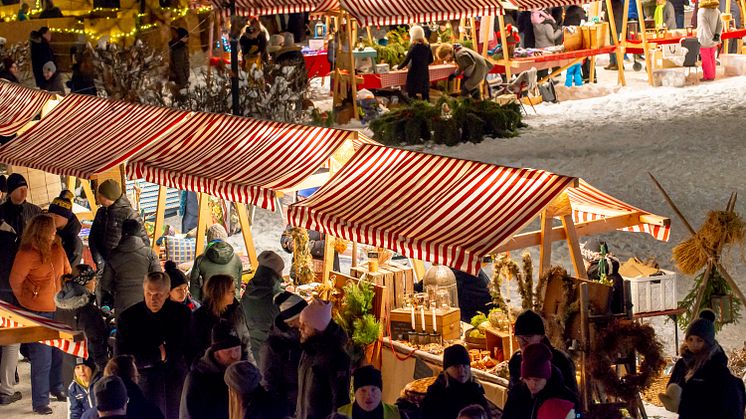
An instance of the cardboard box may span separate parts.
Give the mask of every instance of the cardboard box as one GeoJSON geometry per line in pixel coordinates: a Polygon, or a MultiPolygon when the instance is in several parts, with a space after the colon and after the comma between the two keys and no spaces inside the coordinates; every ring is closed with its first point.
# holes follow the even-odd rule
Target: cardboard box
{"type": "MultiPolygon", "coordinates": [[[[436,319],[437,333],[441,335],[444,340],[451,340],[461,338],[460,319],[460,309],[456,308],[452,308],[447,311],[439,310],[436,311],[436,319]]],[[[396,309],[390,311],[391,330],[392,336],[396,338],[401,335],[405,335],[412,330],[412,317],[411,310],[402,308],[396,309]]],[[[428,333],[433,333],[432,312],[429,310],[425,310],[425,331],[428,333]]],[[[415,326],[417,332],[422,332],[421,314],[419,310],[415,310],[415,326]]]]}

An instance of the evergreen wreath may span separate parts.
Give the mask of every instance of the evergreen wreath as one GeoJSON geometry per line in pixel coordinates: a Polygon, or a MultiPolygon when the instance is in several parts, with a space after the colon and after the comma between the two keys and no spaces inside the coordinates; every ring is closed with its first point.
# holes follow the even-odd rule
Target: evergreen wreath
{"type": "Polygon", "coordinates": [[[600,332],[597,339],[598,345],[597,349],[592,352],[590,362],[591,373],[593,378],[600,381],[609,395],[619,397],[626,401],[633,400],[637,393],[649,387],[660,374],[665,364],[662,353],[662,345],[656,338],[655,331],[651,326],[634,323],[615,322],[600,332]],[[628,354],[632,350],[636,351],[643,359],[639,366],[639,372],[619,377],[612,367],[613,360],[617,359],[619,354],[628,354]]]}

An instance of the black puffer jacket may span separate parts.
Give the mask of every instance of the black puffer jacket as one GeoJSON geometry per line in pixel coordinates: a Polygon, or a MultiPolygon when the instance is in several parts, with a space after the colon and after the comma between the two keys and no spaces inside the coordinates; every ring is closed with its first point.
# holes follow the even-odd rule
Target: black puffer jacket
{"type": "Polygon", "coordinates": [[[489,290],[489,278],[485,272],[480,269],[477,277],[470,274],[456,269],[452,269],[456,279],[458,296],[458,302],[461,313],[461,321],[469,323],[478,311],[488,315],[492,299],[489,290]]]}
{"type": "Polygon", "coordinates": [[[8,199],[0,205],[0,245],[0,300],[2,300],[17,305],[17,301],[10,286],[9,277],[12,267],[16,252],[17,253],[24,228],[33,217],[41,213],[41,209],[37,206],[31,203],[25,202],[20,205],[15,205],[8,199]]]}
{"type": "Polygon", "coordinates": [[[81,262],[83,250],[83,243],[79,236],[82,227],[80,221],[74,216],[68,220],[66,225],[61,229],[57,229],[57,235],[60,237],[62,244],[71,266],[75,266],[81,262]]]}
{"type": "MultiPolygon", "coordinates": [[[[108,261],[109,255],[112,250],[119,245],[121,239],[122,229],[122,223],[127,219],[134,219],[141,223],[139,216],[132,206],[124,193],[120,198],[115,201],[110,207],[100,207],[97,212],[91,228],[89,239],[89,246],[95,262],[99,268],[102,262],[108,261]]],[[[151,243],[143,226],[138,235],[147,246],[151,243]]]]}
{"type": "Polygon", "coordinates": [[[110,253],[109,260],[105,265],[100,287],[102,294],[102,302],[108,299],[107,293],[113,300],[113,307],[118,317],[126,309],[144,299],[143,288],[143,280],[148,273],[162,271],[158,257],[150,247],[144,244],[139,236],[130,236],[122,239],[120,244],[110,253]]]}
{"type": "Polygon", "coordinates": [[[277,307],[273,302],[273,296],[282,291],[279,285],[281,278],[271,269],[265,266],[260,265],[251,281],[247,285],[246,290],[241,300],[241,305],[244,312],[249,330],[251,330],[251,346],[254,357],[257,362],[261,362],[260,351],[262,346],[267,339],[270,330],[279,311],[277,307]]]}
{"type": "Polygon", "coordinates": [[[230,324],[242,343],[242,358],[256,364],[251,347],[251,337],[244,313],[240,303],[234,299],[234,302],[222,313],[220,317],[215,316],[207,306],[203,305],[192,314],[190,325],[190,329],[188,355],[188,362],[193,363],[202,358],[211,342],[212,328],[221,320],[225,320],[230,324]]]}
{"type": "Polygon", "coordinates": [[[350,359],[345,350],[348,337],[342,328],[332,321],[325,331],[311,337],[301,344],[303,350],[299,364],[298,373],[298,398],[296,406],[296,419],[324,419],[340,407],[350,402],[349,392],[350,384],[350,359]]]}
{"type": "Polygon", "coordinates": [[[289,417],[295,417],[296,406],[298,391],[298,371],[301,354],[300,334],[297,329],[289,327],[280,319],[271,330],[269,335],[260,352],[260,368],[262,375],[262,385],[268,392],[273,404],[277,406],[284,406],[286,410],[285,415],[289,417]]]}
{"type": "Polygon", "coordinates": [[[476,381],[468,381],[465,383],[459,383],[454,380],[449,380],[443,370],[438,376],[433,384],[429,386],[426,395],[421,404],[422,418],[433,419],[456,419],[460,410],[467,406],[474,404],[481,405],[485,410],[489,412],[489,408],[488,403],[484,395],[484,388],[476,381]]]}
{"type": "MultiPolygon", "coordinates": [[[[559,373],[563,380],[564,386],[568,388],[576,394],[578,394],[578,387],[576,379],[575,364],[569,356],[560,350],[553,347],[547,338],[544,337],[543,344],[550,348],[552,355],[551,364],[558,369],[559,373]]],[[[509,389],[515,387],[520,384],[521,372],[522,352],[517,350],[509,360],[509,372],[510,376],[509,385],[509,389]]]]}
{"type": "Polygon", "coordinates": [[[553,368],[553,375],[547,382],[546,386],[537,395],[533,396],[526,385],[522,382],[518,385],[510,389],[503,413],[502,419],[536,419],[538,414],[539,409],[544,402],[550,399],[560,399],[569,401],[576,405],[578,401],[576,394],[564,386],[560,377],[554,373],[557,369],[553,368]]]}
{"type": "Polygon", "coordinates": [[[228,387],[224,380],[225,368],[214,359],[213,351],[210,349],[196,362],[187,376],[182,391],[179,416],[180,419],[229,419],[228,404],[228,387]]]}
{"type": "MultiPolygon", "coordinates": [[[[692,377],[685,381],[682,387],[681,400],[679,407],[679,419],[698,419],[707,418],[730,419],[744,419],[744,405],[746,397],[744,390],[744,384],[742,380],[732,375],[727,366],[728,359],[721,347],[717,344],[708,361],[694,373],[692,377]]],[[[684,367],[684,375],[688,368],[684,367]]]]}
{"type": "Polygon", "coordinates": [[[55,295],[55,303],[58,309],[57,321],[64,318],[66,323],[74,329],[84,331],[87,341],[90,356],[94,361],[99,371],[103,371],[108,361],[108,340],[109,334],[102,311],[94,305],[95,296],[84,287],[68,281],[63,287],[61,291],[55,295]]]}

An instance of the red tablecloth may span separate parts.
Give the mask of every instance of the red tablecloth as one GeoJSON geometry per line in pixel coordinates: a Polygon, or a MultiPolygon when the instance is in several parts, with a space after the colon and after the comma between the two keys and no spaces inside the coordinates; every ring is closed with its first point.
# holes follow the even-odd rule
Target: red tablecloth
{"type": "Polygon", "coordinates": [[[327,76],[330,72],[330,63],[328,62],[327,53],[325,52],[321,52],[311,55],[304,54],[304,58],[307,71],[309,79],[316,77],[323,77],[327,76]]]}
{"type": "MultiPolygon", "coordinates": [[[[362,74],[363,79],[363,83],[358,85],[358,89],[364,88],[367,89],[380,89],[406,85],[407,70],[396,70],[388,73],[378,74],[362,74]]],[[[447,79],[449,75],[456,71],[457,66],[453,64],[443,64],[439,65],[430,65],[429,70],[430,83],[431,82],[447,79]]]]}

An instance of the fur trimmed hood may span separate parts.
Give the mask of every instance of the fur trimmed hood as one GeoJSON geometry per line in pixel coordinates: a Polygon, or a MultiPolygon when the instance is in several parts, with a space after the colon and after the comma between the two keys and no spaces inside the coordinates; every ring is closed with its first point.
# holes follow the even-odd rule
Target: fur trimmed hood
{"type": "Polygon", "coordinates": [[[71,281],[65,283],[60,291],[54,296],[55,303],[58,308],[66,310],[75,310],[85,306],[90,303],[93,294],[84,287],[73,282],[71,281]]]}

